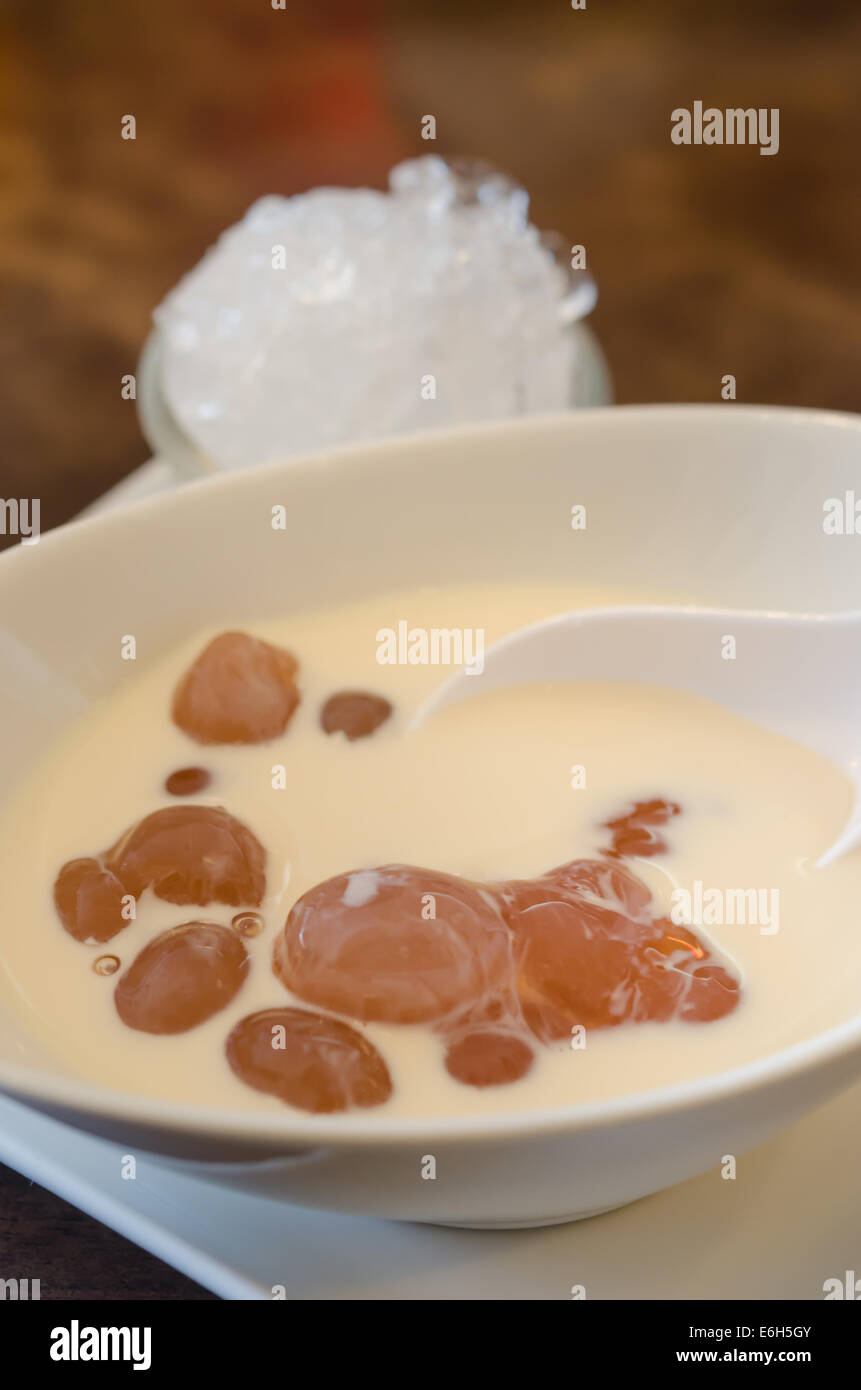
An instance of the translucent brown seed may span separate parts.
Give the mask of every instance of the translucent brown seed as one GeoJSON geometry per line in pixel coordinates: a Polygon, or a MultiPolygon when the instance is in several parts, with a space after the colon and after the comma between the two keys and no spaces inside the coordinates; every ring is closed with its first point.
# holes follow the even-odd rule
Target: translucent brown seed
{"type": "Polygon", "coordinates": [[[200,793],[210,785],[213,776],[206,769],[198,767],[179,768],[165,779],[165,790],[171,795],[179,797],[191,796],[200,793]]]}
{"type": "Polygon", "coordinates": [[[100,943],[108,941],[129,924],[123,913],[125,890],[118,877],[97,858],[79,858],[64,864],[57,875],[53,893],[56,908],[64,929],[79,941],[100,943]]]}
{"type": "Polygon", "coordinates": [[[268,741],[283,733],[300,700],[297,682],[298,663],[290,652],[241,632],[225,632],[211,641],[179,683],[174,694],[172,712],[174,722],[186,733],[201,744],[253,744],[268,741]]]}
{"type": "MultiPolygon", "coordinates": [[[[614,881],[613,893],[598,903],[565,883],[565,872],[555,871],[549,878],[500,884],[503,911],[515,937],[516,985],[524,1018],[533,1034],[547,1043],[569,1037],[573,1027],[600,1028],[632,1022],[679,1020],[687,1022],[709,1022],[731,1011],[739,1001],[738,984],[692,932],[651,915],[639,895],[633,899],[627,881],[634,875],[604,881],[605,890],[614,881]]],[[[596,875],[602,866],[596,860],[596,875]]]]}
{"type": "Polygon", "coordinates": [[[104,857],[108,866],[129,892],[137,898],[148,886],[159,897],[176,904],[204,906],[213,901],[233,906],[259,905],[265,891],[265,850],[250,830],[221,807],[185,805],[157,810],[129,830],[104,857]]]}
{"type": "Polygon", "coordinates": [[[230,928],[210,923],[190,922],[161,933],[142,950],[117,984],[115,994],[117,1013],[129,1028],[153,1034],[176,1034],[188,1031],[210,1018],[231,1002],[244,982],[248,966],[248,956],[242,943],[230,928]]]}
{"type": "Polygon", "coordinates": [[[383,697],[366,692],[344,691],[332,695],[323,706],[320,717],[321,726],[327,734],[342,732],[351,741],[371,735],[392,715],[393,708],[389,701],[383,697]]]}
{"type": "Polygon", "coordinates": [[[534,1061],[533,1051],[524,1039],[513,1034],[488,1031],[470,1032],[448,1044],[445,1061],[446,1068],[453,1078],[465,1084],[480,1088],[513,1083],[526,1075],[534,1061]]]}
{"type": "Polygon", "coordinates": [[[612,833],[612,854],[625,857],[652,857],[667,850],[667,842],[657,829],[667,824],[681,809],[678,804],[659,798],[648,801],[635,802],[631,811],[604,824],[612,833]]]}
{"type": "Polygon", "coordinates": [[[274,949],[273,968],[286,987],[306,1001],[366,1021],[413,1023],[437,1020],[481,998],[487,990],[503,984],[510,969],[509,934],[489,893],[482,893],[480,886],[454,876],[410,866],[392,865],[335,877],[313,888],[295,903],[274,949]]]}
{"type": "Polygon", "coordinates": [[[243,1018],[230,1033],[226,1045],[227,1060],[237,1077],[248,1086],[274,1096],[288,1104],[313,1113],[332,1113],[354,1107],[372,1107],[386,1102],[393,1092],[387,1065],[372,1044],[356,1030],[339,1020],[311,1011],[289,1008],[272,1008],[243,1018]]]}

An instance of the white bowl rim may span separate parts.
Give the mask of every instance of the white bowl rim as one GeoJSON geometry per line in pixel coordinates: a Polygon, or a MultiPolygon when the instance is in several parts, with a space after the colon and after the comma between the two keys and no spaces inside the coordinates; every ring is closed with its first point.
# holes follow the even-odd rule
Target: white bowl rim
{"type": "MultiPolygon", "coordinates": [[[[649,427],[657,425],[672,428],[700,419],[704,427],[730,431],[759,423],[784,428],[815,426],[857,434],[861,445],[861,414],[827,409],[732,402],[721,405],[709,403],[607,405],[521,416],[490,422],[472,422],[445,429],[410,432],[321,451],[311,451],[237,470],[222,470],[188,480],[180,477],[181,486],[126,503],[120,508],[79,516],[40,535],[39,546],[61,544],[84,528],[118,527],[126,518],[135,522],[163,509],[168,498],[176,502],[187,496],[199,500],[206,492],[241,487],[243,479],[263,479],[280,476],[284,472],[316,472],[328,464],[360,466],[363,460],[405,451],[443,449],[449,444],[521,434],[528,440],[537,433],[614,428],[642,422],[649,427]]],[[[38,547],[18,545],[0,551],[0,566],[8,567],[17,560],[27,562],[27,554],[38,547]]]]}
{"type": "MultiPolygon", "coordinates": [[[[597,1101],[479,1115],[394,1118],[355,1111],[339,1117],[314,1117],[285,1109],[284,1113],[199,1106],[125,1091],[0,1060],[0,1089],[23,1103],[180,1134],[262,1146],[298,1146],[303,1152],[319,1148],[383,1148],[440,1142],[471,1144],[507,1139],[517,1141],[645,1121],[753,1093],[779,1081],[787,1081],[861,1050],[861,1009],[856,1016],[824,1032],[731,1069],[650,1090],[641,1090],[597,1101]]],[[[861,444],[861,415],[827,410],[755,405],[667,405],[656,404],[590,408],[393,437],[199,479],[183,486],[181,493],[199,498],[201,489],[231,489],[244,486],[242,479],[260,479],[269,474],[320,467],[323,459],[342,464],[418,446],[435,449],[465,439],[517,432],[529,437],[540,430],[613,428],[611,421],[652,425],[701,419],[703,424],[732,429],[744,421],[784,425],[813,425],[852,430],[861,444]]],[[[138,521],[178,501],[177,491],[168,491],[116,511],[71,522],[40,537],[40,544],[61,545],[82,529],[117,526],[127,519],[138,521]]],[[[0,556],[0,577],[12,567],[23,548],[17,545],[0,556]]]]}

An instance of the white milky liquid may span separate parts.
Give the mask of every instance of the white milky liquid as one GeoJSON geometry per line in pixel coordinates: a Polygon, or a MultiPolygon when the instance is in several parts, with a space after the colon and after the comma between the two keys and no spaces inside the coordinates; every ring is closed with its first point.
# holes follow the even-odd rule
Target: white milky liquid
{"type": "Polygon", "coordinates": [[[694,697],[638,685],[561,684],[490,693],[447,709],[417,734],[406,732],[411,713],[450,672],[438,667],[378,665],[377,632],[404,619],[413,627],[483,627],[489,642],[526,622],[574,606],[571,589],[495,587],[406,593],[259,624],[248,622],[245,630],[290,648],[301,664],[302,703],[281,739],[256,747],[200,747],[177,729],[168,717],[173,686],[215,630],[197,633],[183,646],[151,662],[144,651],[123,672],[125,685],[89,713],[12,794],[0,823],[0,1000],[64,1069],[115,1088],[200,1104],[282,1111],[283,1103],[243,1086],[227,1066],[223,1043],[237,1020],[258,1009],[296,1003],[271,972],[271,946],[295,897],[328,876],[397,861],[488,880],[530,876],[608,845],[600,823],[638,799],[666,796],[684,808],[665,830],[669,853],[633,864],[668,912],[673,889],[759,890],[770,920],[691,928],[742,976],[742,1002],[728,1018],[708,1024],[631,1024],[590,1032],[585,1049],[539,1047],[532,1072],[516,1084],[479,1090],[456,1083],[443,1068],[443,1044],[428,1028],[370,1024],[365,1031],[386,1058],[394,1084],[393,1099],[365,1116],[484,1113],[593,1100],[724,1070],[820,1032],[857,1012],[861,961],[861,853],[820,872],[813,865],[850,813],[851,788],[841,773],[816,755],[694,697]],[[117,954],[124,970],[159,931],[194,918],[229,924],[236,908],[182,908],[143,894],[133,923],[103,946],[84,946],[63,931],[52,903],[52,884],[63,861],[104,851],[129,826],[157,808],[183,804],[163,791],[167,774],[190,764],[209,769],[213,782],[194,802],[224,806],[254,832],[268,850],[264,932],[246,944],[253,962],[246,982],[230,1006],[188,1034],[165,1037],[134,1032],[121,1024],[113,1005],[114,980],[93,973],[96,955],[117,954]],[[350,743],[319,729],[319,708],[328,695],[349,687],[375,691],[392,701],[396,715],[370,738],[350,743]],[[271,786],[276,764],[286,770],[286,790],[271,786]],[[585,768],[586,788],[572,786],[572,768],[585,768]]]}

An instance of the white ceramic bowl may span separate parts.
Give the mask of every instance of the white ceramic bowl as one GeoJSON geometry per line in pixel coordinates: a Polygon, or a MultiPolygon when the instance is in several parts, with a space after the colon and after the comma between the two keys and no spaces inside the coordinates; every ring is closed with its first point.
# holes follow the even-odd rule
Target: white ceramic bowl
{"type": "MultiPolygon", "coordinates": [[[[116,681],[118,636],[133,631],[140,650],[159,649],[205,624],[233,625],[307,604],[442,579],[577,579],[612,591],[615,600],[825,611],[861,607],[861,535],[829,536],[823,530],[823,502],[857,488],[861,472],[861,421],[850,416],[725,405],[714,407],[651,407],[593,411],[391,441],[213,479],[47,535],[38,546],[19,547],[0,558],[0,756],[4,788],[87,703],[116,681]],[[272,531],[267,520],[276,502],[287,507],[289,535],[272,531]],[[588,529],[572,534],[569,517],[575,502],[587,506],[588,529]]],[[[723,1154],[738,1154],[820,1104],[861,1075],[861,1014],[809,1041],[708,1079],[602,1102],[529,1113],[429,1121],[208,1110],[108,1091],[64,1073],[0,1006],[0,1089],[76,1126],[187,1165],[215,1181],[282,1194],[290,1202],[398,1218],[475,1225],[534,1225],[585,1216],[625,1203],[719,1165],[723,1154]],[[422,1159],[436,1157],[436,1180],[421,1179],[422,1159]]]]}

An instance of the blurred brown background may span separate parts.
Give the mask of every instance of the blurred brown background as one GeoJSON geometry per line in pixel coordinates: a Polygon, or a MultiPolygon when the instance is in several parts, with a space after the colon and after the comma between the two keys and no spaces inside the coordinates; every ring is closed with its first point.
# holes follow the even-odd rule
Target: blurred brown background
{"type": "MultiPolygon", "coordinates": [[[[478,154],[513,172],[533,193],[533,220],[584,244],[602,296],[592,321],[610,361],[619,401],[717,401],[724,372],[737,376],[739,400],[858,410],[861,403],[858,253],[861,237],[858,171],[861,10],[855,0],[589,0],[583,12],[560,0],[289,0],[283,12],[266,0],[4,0],[0,79],[0,301],[6,309],[0,343],[0,496],[41,498],[43,528],[68,518],[148,457],[132,404],[120,398],[120,378],[134,369],[153,305],[251,201],[265,192],[292,193],[320,183],[383,185],[388,167],[404,156],[433,152],[478,154]],[[764,158],[753,147],[676,147],[669,141],[670,111],[700,99],[708,106],[780,108],[780,153],[764,158]],[[437,118],[437,143],[420,140],[420,119],[429,112],[437,118]],[[138,123],[135,143],[120,139],[121,118],[130,112],[138,123]]],[[[8,1172],[0,1177],[0,1252],[7,1273],[31,1272],[47,1297],[195,1297],[195,1286],[8,1172]]]]}

